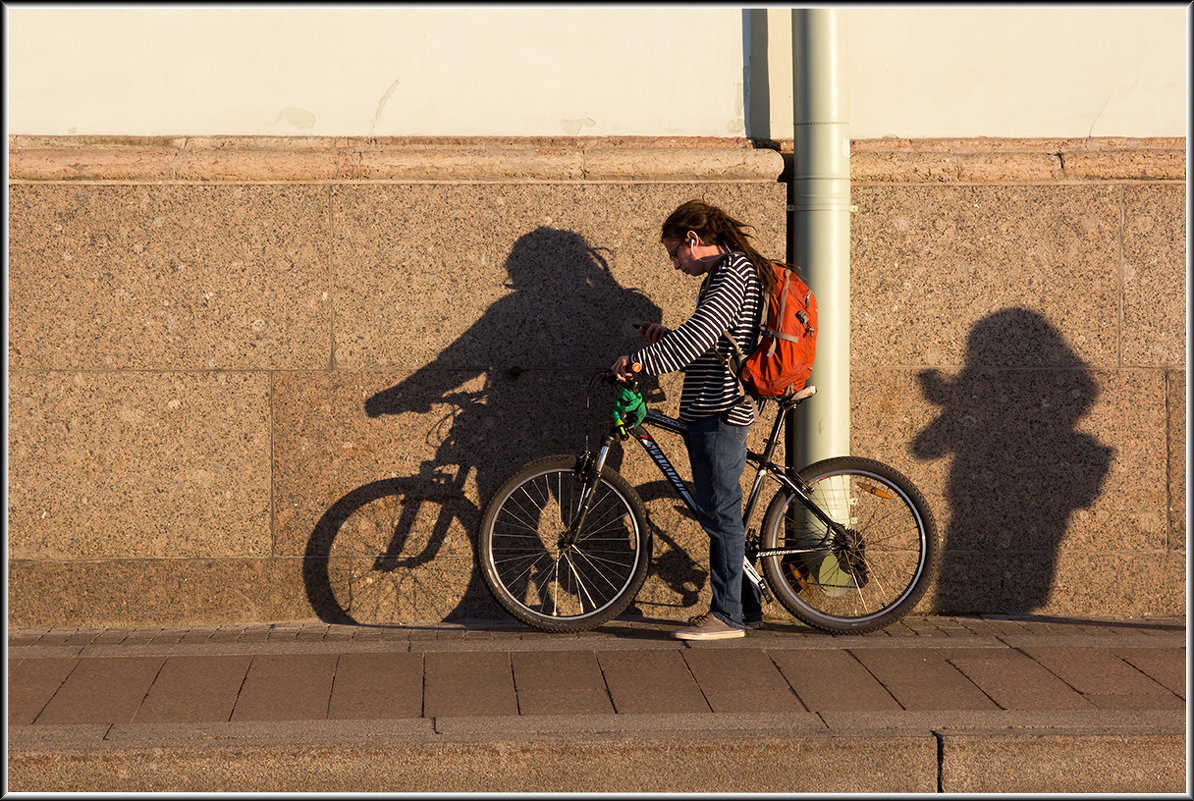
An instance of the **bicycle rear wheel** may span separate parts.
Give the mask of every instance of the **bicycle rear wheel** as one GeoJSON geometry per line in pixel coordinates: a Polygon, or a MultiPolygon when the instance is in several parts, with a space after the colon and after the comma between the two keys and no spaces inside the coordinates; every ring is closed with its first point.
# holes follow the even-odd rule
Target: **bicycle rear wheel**
{"type": "Polygon", "coordinates": [[[603,469],[583,525],[570,546],[562,541],[579,514],[585,482],[574,472],[578,461],[575,456],[552,456],[533,461],[514,473],[497,491],[482,515],[479,549],[480,569],[485,583],[495,600],[514,617],[532,626],[556,633],[594,628],[624,611],[640,589],[650,564],[651,540],[641,499],[625,479],[609,468],[603,469]]]}
{"type": "Polygon", "coordinates": [[[759,549],[785,548],[806,549],[804,553],[763,556],[763,570],[776,596],[787,610],[806,624],[832,633],[860,633],[879,629],[900,619],[919,602],[936,571],[939,551],[935,522],[922,495],[904,475],[877,461],[860,457],[837,457],[817,462],[801,471],[800,476],[812,489],[811,500],[845,530],[832,537],[824,523],[815,517],[791,491],[783,490],[774,497],[765,513],[759,549]]]}

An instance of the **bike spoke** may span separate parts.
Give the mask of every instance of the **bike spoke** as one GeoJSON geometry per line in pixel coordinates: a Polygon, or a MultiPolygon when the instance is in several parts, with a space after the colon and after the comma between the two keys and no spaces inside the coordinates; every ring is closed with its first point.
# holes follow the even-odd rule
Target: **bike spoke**
{"type": "Polygon", "coordinates": [[[594,575],[604,581],[611,589],[616,590],[620,588],[615,581],[610,579],[610,573],[603,569],[602,562],[607,566],[624,567],[629,567],[631,563],[617,562],[606,559],[600,559],[591,554],[581,551],[576,551],[575,555],[580,558],[585,560],[590,566],[594,575]]]}
{"type": "MultiPolygon", "coordinates": [[[[782,557],[763,557],[770,578],[780,587],[782,601],[793,613],[812,624],[833,631],[868,631],[898,617],[923,594],[926,572],[935,556],[935,543],[928,542],[933,530],[926,527],[926,517],[916,508],[903,488],[883,477],[891,469],[872,460],[840,457],[825,462],[841,471],[809,478],[812,502],[842,527],[821,552],[782,557]]],[[[801,547],[817,537],[817,524],[794,496],[787,496],[777,518],[772,511],[763,544],[765,552],[768,547],[801,547]]]]}
{"type": "Polygon", "coordinates": [[[596,608],[598,604],[592,597],[584,583],[583,579],[572,560],[572,552],[565,553],[560,561],[566,561],[572,576],[574,577],[578,589],[577,596],[580,601],[582,612],[585,608],[584,603],[584,598],[588,598],[590,608],[596,608]]]}
{"type": "Polygon", "coordinates": [[[550,470],[528,479],[511,490],[494,516],[487,542],[491,577],[497,582],[503,597],[528,613],[554,620],[578,619],[596,614],[623,596],[633,577],[642,575],[636,553],[637,527],[624,496],[604,481],[597,484],[581,529],[572,530],[582,510],[586,488],[571,469],[550,470]],[[565,544],[564,535],[574,534],[570,544],[565,544]]]}

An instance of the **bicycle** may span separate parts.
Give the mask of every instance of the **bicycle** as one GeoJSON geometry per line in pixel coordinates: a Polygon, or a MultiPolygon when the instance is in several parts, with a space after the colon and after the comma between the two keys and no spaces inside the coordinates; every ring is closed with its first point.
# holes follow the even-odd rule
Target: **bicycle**
{"type": "MultiPolygon", "coordinates": [[[[935,523],[924,497],[908,478],[884,463],[864,457],[844,456],[824,459],[797,471],[772,462],[786,413],[817,392],[812,385],[792,396],[774,401],[778,411],[762,453],[748,448],[747,462],[756,471],[744,507],[747,544],[743,570],[767,603],[776,598],[792,615],[809,626],[832,633],[862,633],[883,628],[901,618],[919,602],[938,566],[939,546],[935,523]],[[757,531],[751,525],[767,477],[779,484],[757,531]]],[[[606,370],[589,383],[589,405],[597,378],[618,388],[611,426],[595,454],[586,443],[583,455],[553,455],[534,460],[515,471],[495,492],[482,513],[478,558],[483,581],[499,605],[525,624],[553,633],[591,629],[619,615],[632,602],[647,576],[653,544],[643,502],[637,492],[606,460],[614,444],[633,438],[642,446],[684,504],[696,514],[692,494],[648,429],[653,428],[683,436],[685,423],[646,407],[637,381],[622,382],[606,370]]]]}

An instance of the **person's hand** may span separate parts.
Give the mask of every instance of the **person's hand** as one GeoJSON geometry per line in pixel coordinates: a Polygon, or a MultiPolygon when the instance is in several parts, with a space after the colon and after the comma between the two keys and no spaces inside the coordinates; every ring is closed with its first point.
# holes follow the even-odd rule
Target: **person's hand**
{"type": "Polygon", "coordinates": [[[628,356],[620,356],[615,362],[611,369],[615,377],[621,380],[628,380],[633,379],[640,368],[638,365],[632,364],[628,356]]]}
{"type": "Polygon", "coordinates": [[[649,341],[650,344],[654,344],[670,332],[670,329],[660,324],[643,321],[640,325],[638,329],[639,334],[649,341]]]}

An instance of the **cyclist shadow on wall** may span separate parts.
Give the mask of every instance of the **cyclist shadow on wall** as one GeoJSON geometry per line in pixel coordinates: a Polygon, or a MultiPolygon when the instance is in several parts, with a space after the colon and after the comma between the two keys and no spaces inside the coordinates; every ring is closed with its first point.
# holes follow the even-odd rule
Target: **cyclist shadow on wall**
{"type": "Polygon", "coordinates": [[[1054,582],[1058,553],[1074,512],[1091,505],[1099,496],[1115,450],[1074,427],[1089,412],[1099,392],[1086,364],[1072,351],[1059,333],[1040,315],[1022,308],[999,310],[980,321],[970,333],[964,369],[952,380],[943,379],[936,369],[918,374],[925,397],[942,411],[912,442],[913,455],[927,459],[953,454],[945,491],[952,512],[945,538],[934,609],[954,613],[1026,613],[1046,605],[1054,582]],[[1020,371],[1003,369],[1023,365],[1045,368],[1020,371]]]}
{"type": "Polygon", "coordinates": [[[309,539],[303,570],[308,599],[321,619],[331,622],[388,623],[434,616],[446,620],[503,616],[490,598],[472,563],[482,505],[513,469],[540,455],[577,452],[594,421],[583,407],[587,374],[607,368],[626,346],[631,332],[623,330],[626,320],[661,320],[661,310],[636,289],[619,286],[600,252],[575,233],[543,226],[518,238],[505,263],[509,293],[490,306],[472,326],[428,363],[398,383],[367,398],[363,411],[370,417],[442,414],[425,436],[436,452],[414,475],[379,480],[357,488],[337,500],[320,519],[309,539]],[[468,585],[459,598],[446,597],[445,589],[463,581],[467,570],[468,585]],[[467,545],[458,541],[461,531],[468,537],[467,545]]]}

